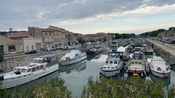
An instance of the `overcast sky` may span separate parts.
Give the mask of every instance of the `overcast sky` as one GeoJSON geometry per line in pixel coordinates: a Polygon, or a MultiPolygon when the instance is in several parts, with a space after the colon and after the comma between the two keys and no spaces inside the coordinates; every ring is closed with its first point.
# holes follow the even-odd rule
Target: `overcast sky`
{"type": "Polygon", "coordinates": [[[76,33],[80,33],[84,34],[91,33],[103,32],[126,33],[136,33],[136,34],[161,28],[167,29],[171,27],[175,26],[175,0],[0,0],[0,31],[6,31],[10,28],[13,28],[13,30],[28,30],[27,26],[43,27],[47,27],[50,25],[57,26],[76,33]]]}

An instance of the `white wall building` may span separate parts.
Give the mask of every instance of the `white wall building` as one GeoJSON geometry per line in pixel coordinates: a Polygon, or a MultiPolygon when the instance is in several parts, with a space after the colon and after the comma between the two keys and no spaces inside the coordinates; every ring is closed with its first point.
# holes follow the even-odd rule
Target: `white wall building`
{"type": "Polygon", "coordinates": [[[37,52],[40,52],[42,50],[40,49],[44,47],[43,46],[42,39],[38,38],[23,38],[23,40],[24,52],[26,52],[32,50],[37,50],[37,52]]]}

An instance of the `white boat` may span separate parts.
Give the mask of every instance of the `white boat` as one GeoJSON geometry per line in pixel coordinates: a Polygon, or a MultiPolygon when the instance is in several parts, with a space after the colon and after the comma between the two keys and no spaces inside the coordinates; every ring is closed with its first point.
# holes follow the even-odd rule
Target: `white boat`
{"type": "Polygon", "coordinates": [[[104,77],[109,77],[114,76],[120,73],[120,72],[124,66],[123,63],[123,53],[119,52],[109,52],[108,57],[106,60],[105,64],[101,67],[101,71],[102,75],[106,76],[104,77]]]}
{"type": "Polygon", "coordinates": [[[147,47],[147,42],[145,40],[143,43],[143,47],[147,47]]]}
{"type": "Polygon", "coordinates": [[[111,49],[111,51],[117,51],[118,48],[118,44],[117,40],[113,40],[115,41],[111,41],[110,45],[111,49]]]}
{"type": "Polygon", "coordinates": [[[168,76],[170,73],[170,68],[172,68],[168,65],[166,63],[162,57],[154,56],[151,60],[151,62],[149,63],[152,74],[159,77],[163,78],[168,76]]]}
{"type": "Polygon", "coordinates": [[[145,64],[144,66],[145,63],[141,60],[131,60],[130,64],[128,66],[128,72],[130,75],[137,76],[143,76],[145,73],[145,64]]]}
{"type": "Polygon", "coordinates": [[[86,53],[83,53],[79,50],[71,50],[70,52],[65,54],[66,55],[62,57],[59,61],[61,64],[61,65],[65,66],[63,65],[68,65],[76,63],[81,61],[87,58],[86,53]]]}
{"type": "Polygon", "coordinates": [[[14,68],[12,72],[10,72],[0,75],[0,81],[2,81],[2,86],[3,90],[5,88],[11,88],[17,86],[15,85],[20,85],[31,81],[39,78],[49,74],[59,69],[58,61],[56,55],[51,54],[49,55],[45,55],[38,57],[34,58],[32,62],[29,65],[25,66],[19,66],[14,68]]]}
{"type": "Polygon", "coordinates": [[[124,61],[128,61],[130,57],[130,56],[126,50],[126,48],[122,46],[120,46],[117,50],[117,52],[123,52],[123,59],[124,61]]]}

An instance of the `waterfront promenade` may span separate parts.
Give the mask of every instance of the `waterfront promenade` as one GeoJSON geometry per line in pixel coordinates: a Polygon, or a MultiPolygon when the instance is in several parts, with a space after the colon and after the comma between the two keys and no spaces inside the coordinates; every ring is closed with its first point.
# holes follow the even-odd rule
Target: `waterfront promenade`
{"type": "Polygon", "coordinates": [[[149,42],[150,42],[162,49],[167,52],[168,52],[174,56],[175,56],[175,45],[173,44],[163,43],[163,42],[150,39],[147,38],[146,40],[149,42]]]}

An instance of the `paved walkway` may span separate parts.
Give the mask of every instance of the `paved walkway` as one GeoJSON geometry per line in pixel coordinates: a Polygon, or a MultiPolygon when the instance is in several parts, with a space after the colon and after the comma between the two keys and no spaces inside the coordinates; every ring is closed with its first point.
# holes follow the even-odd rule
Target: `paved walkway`
{"type": "Polygon", "coordinates": [[[175,45],[171,44],[165,43],[158,41],[150,39],[145,39],[148,41],[152,43],[166,51],[175,56],[175,45]]]}

